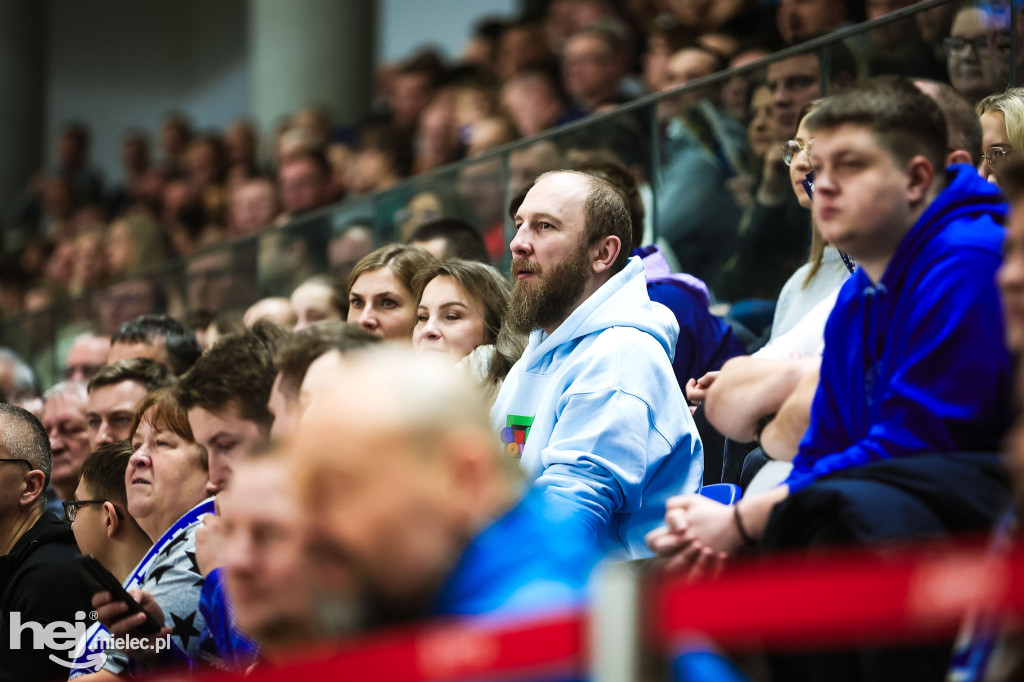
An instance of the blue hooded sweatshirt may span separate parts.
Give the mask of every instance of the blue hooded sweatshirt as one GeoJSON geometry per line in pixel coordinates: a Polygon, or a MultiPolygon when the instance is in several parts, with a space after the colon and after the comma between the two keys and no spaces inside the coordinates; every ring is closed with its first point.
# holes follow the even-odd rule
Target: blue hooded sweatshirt
{"type": "Polygon", "coordinates": [[[1011,384],[1011,361],[1004,339],[1004,323],[994,275],[1000,264],[1006,206],[997,187],[981,179],[972,167],[958,164],[947,169],[950,182],[901,241],[880,282],[874,284],[860,268],[843,286],[825,329],[825,346],[818,389],[812,404],[811,421],[787,482],[792,493],[831,473],[882,459],[928,453],[994,450],[1007,427],[1011,384]]]}
{"type": "Polygon", "coordinates": [[[522,358],[513,366],[498,395],[490,417],[509,455],[521,457],[521,466],[547,497],[550,509],[578,524],[606,550],[622,549],[633,558],[651,556],[644,544],[644,535],[661,523],[668,496],[700,491],[704,452],[670,364],[679,329],[671,312],[648,298],[644,269],[639,258],[632,257],[624,268],[581,303],[550,336],[542,330],[534,330],[522,358]]]}
{"type": "Polygon", "coordinates": [[[577,607],[584,603],[589,576],[599,558],[592,543],[582,537],[578,525],[560,526],[551,517],[542,494],[535,490],[530,492],[516,505],[481,531],[468,545],[454,566],[431,610],[431,616],[470,616],[487,615],[501,617],[536,616],[577,607]]]}

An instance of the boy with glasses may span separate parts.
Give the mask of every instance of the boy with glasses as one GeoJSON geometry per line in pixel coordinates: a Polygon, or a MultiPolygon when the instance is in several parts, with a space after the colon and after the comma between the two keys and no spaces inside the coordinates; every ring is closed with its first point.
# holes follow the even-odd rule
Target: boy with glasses
{"type": "MultiPolygon", "coordinates": [[[[126,440],[105,444],[91,454],[84,464],[74,500],[63,502],[65,513],[80,549],[85,554],[92,554],[127,589],[139,588],[150,563],[145,559],[153,543],[128,512],[125,476],[132,449],[126,440]]],[[[86,664],[92,655],[104,651],[101,643],[110,639],[110,633],[97,621],[90,626],[83,639],[78,642],[74,653],[76,663],[86,664]]],[[[70,678],[96,671],[99,666],[72,670],[70,678]]],[[[149,558],[155,557],[157,552],[150,552],[149,558]]]]}

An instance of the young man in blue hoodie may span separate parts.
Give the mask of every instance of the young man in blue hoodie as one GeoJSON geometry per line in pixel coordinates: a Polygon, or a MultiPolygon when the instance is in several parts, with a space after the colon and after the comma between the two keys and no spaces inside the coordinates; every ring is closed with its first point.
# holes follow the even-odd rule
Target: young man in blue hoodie
{"type": "MultiPolygon", "coordinates": [[[[815,173],[814,217],[826,240],[858,261],[859,269],[844,285],[826,328],[820,382],[811,409],[811,421],[787,482],[771,491],[745,498],[732,509],[692,497],[670,500],[665,526],[647,539],[652,550],[683,567],[704,569],[761,538],[777,505],[826,477],[844,476],[853,469],[890,459],[889,467],[927,453],[981,452],[995,452],[1008,422],[1011,364],[1004,340],[1002,315],[994,277],[1000,261],[1006,207],[998,190],[965,164],[942,169],[947,147],[946,123],[937,105],[906,80],[881,78],[828,98],[808,121],[815,136],[812,162],[815,173]]],[[[874,536],[891,535],[906,522],[897,516],[882,521],[874,536]]]]}
{"type": "Polygon", "coordinates": [[[703,470],[703,449],[672,369],[671,360],[679,331],[672,313],[649,300],[644,268],[639,258],[629,258],[632,237],[629,210],[622,193],[602,179],[569,170],[542,174],[514,214],[518,232],[512,241],[514,290],[507,323],[530,336],[528,348],[507,376],[490,415],[493,427],[499,432],[507,454],[516,458],[557,513],[582,530],[597,546],[636,558],[651,555],[644,545],[644,535],[659,523],[668,496],[699,491],[703,470]]]}

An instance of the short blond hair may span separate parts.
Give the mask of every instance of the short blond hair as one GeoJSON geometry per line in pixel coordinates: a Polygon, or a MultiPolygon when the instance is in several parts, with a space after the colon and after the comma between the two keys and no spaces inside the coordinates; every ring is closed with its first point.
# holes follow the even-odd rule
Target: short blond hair
{"type": "Polygon", "coordinates": [[[976,111],[979,117],[992,111],[998,111],[1003,112],[1007,136],[1012,146],[1019,151],[1024,151],[1024,87],[1008,88],[1005,92],[990,95],[979,102],[976,107],[976,111]]]}

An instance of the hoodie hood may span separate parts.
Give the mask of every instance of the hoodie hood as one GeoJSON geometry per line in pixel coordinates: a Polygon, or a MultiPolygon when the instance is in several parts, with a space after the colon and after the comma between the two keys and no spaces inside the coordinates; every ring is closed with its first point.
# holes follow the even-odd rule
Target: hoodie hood
{"type": "MultiPolygon", "coordinates": [[[[900,243],[881,280],[881,284],[890,289],[904,278],[911,264],[915,263],[925,246],[934,239],[940,236],[948,226],[957,223],[957,235],[952,235],[961,246],[991,249],[991,232],[983,230],[972,230],[971,225],[977,221],[990,221],[998,225],[1004,224],[1008,211],[1006,201],[998,187],[981,178],[973,167],[965,164],[957,164],[946,169],[950,180],[946,187],[925,211],[900,243]]],[[[860,276],[867,279],[867,275],[860,271],[860,276]]],[[[1001,243],[996,247],[1001,249],[1001,243]]]]}
{"type": "Polygon", "coordinates": [[[632,255],[637,256],[641,259],[645,270],[648,284],[661,283],[670,283],[684,289],[692,294],[705,307],[710,306],[710,293],[705,281],[686,273],[673,273],[663,253],[657,245],[651,244],[634,250],[632,255]]]}
{"type": "Polygon", "coordinates": [[[560,347],[568,345],[591,334],[613,327],[631,327],[649,334],[657,340],[671,361],[679,331],[678,324],[670,311],[662,305],[651,302],[647,292],[646,273],[640,258],[632,256],[623,270],[613,276],[570,314],[550,336],[544,330],[535,330],[531,333],[528,345],[522,357],[526,371],[541,371],[560,347]]]}

